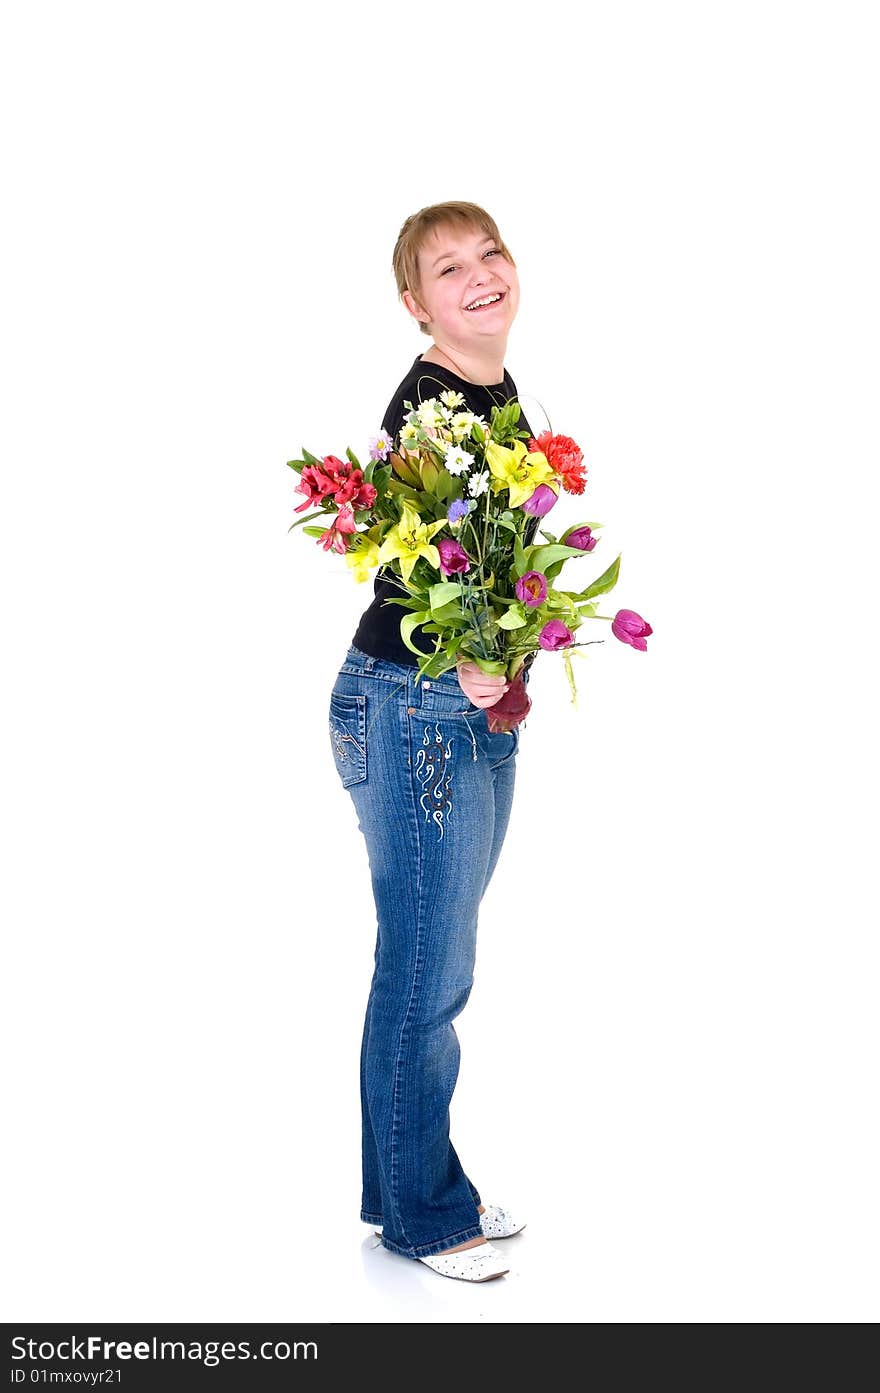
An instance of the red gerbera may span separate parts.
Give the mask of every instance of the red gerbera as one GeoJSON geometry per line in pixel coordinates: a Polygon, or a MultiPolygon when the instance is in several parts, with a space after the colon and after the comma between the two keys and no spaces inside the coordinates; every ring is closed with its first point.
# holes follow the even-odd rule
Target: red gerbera
{"type": "Polygon", "coordinates": [[[573,494],[580,494],[584,492],[586,480],[586,467],[583,463],[583,453],[572,438],[545,431],[539,437],[530,439],[528,448],[530,452],[539,451],[545,455],[550,465],[559,476],[563,487],[567,491],[573,494]]]}

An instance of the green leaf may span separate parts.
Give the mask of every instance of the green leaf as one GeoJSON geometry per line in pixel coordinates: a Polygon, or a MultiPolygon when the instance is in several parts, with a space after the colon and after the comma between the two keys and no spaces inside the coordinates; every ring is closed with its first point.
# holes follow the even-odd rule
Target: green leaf
{"type": "Polygon", "coordinates": [[[547,567],[553,563],[570,557],[584,554],[582,550],[574,547],[570,547],[559,544],[549,545],[532,545],[525,552],[527,563],[526,570],[536,570],[546,574],[547,567]]]}
{"type": "Polygon", "coordinates": [[[503,630],[512,630],[524,627],[528,622],[521,603],[516,602],[511,604],[504,614],[497,621],[498,627],[503,630]]]}
{"type": "Polygon", "coordinates": [[[461,606],[456,600],[443,606],[431,610],[433,620],[445,627],[452,625],[458,626],[467,623],[469,616],[463,612],[461,606]]]}
{"type": "Polygon", "coordinates": [[[420,611],[424,609],[424,598],[416,595],[404,598],[398,597],[391,597],[384,600],[382,605],[396,605],[414,611],[420,611]]]}
{"type": "Polygon", "coordinates": [[[445,502],[449,500],[457,490],[458,482],[444,467],[440,471],[433,490],[435,497],[441,501],[445,502]]]}
{"type": "Polygon", "coordinates": [[[474,654],[470,657],[483,672],[490,674],[501,674],[506,672],[507,664],[505,660],[488,660],[474,654]]]}
{"type": "Polygon", "coordinates": [[[393,493],[407,498],[421,506],[422,494],[401,480],[396,478],[390,478],[387,487],[393,493]]]}
{"type": "Polygon", "coordinates": [[[587,600],[597,595],[603,594],[611,590],[617,582],[621,558],[619,554],[602,575],[584,590],[578,593],[575,597],[579,601],[587,600]]]}
{"type": "Polygon", "coordinates": [[[516,579],[520,578],[525,572],[529,568],[527,564],[521,537],[517,534],[514,545],[514,566],[510,575],[516,579]]]}
{"type": "Polygon", "coordinates": [[[411,635],[414,629],[431,617],[429,611],[422,610],[412,614],[405,615],[401,621],[400,630],[401,639],[409,650],[419,655],[420,659],[424,656],[423,650],[416,647],[411,640],[411,635]]]}
{"type": "Polygon", "coordinates": [[[320,516],[330,516],[324,513],[324,510],[317,510],[317,511],[310,513],[304,515],[291,525],[287,532],[308,522],[313,518],[320,516]]]}
{"type": "Polygon", "coordinates": [[[411,465],[395,452],[393,452],[390,464],[391,469],[403,482],[412,486],[418,487],[420,479],[411,465]]]}
{"type": "Polygon", "coordinates": [[[322,537],[328,529],[314,526],[305,526],[303,530],[304,535],[317,538],[322,537]]]}
{"type": "Polygon", "coordinates": [[[430,607],[433,612],[455,599],[456,600],[461,596],[463,587],[460,582],[441,582],[430,585],[428,593],[430,607]]]}

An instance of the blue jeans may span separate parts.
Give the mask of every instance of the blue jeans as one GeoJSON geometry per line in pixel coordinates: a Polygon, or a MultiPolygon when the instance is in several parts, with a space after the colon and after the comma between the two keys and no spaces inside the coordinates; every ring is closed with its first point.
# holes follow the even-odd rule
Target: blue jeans
{"type": "Polygon", "coordinates": [[[479,905],[498,860],[511,812],[520,732],[490,734],[484,710],[467,701],[454,671],[416,684],[416,668],[374,658],[351,646],[339,671],[329,702],[330,740],[338,775],[352,798],[367,848],[378,924],[374,971],[366,1012],[361,1053],[362,1161],[362,1220],[383,1225],[383,1246],[416,1259],[482,1236],[479,1219],[480,1194],[464,1171],[449,1136],[449,1107],[459,1071],[459,1042],[452,1022],[464,1007],[472,989],[479,905]]]}

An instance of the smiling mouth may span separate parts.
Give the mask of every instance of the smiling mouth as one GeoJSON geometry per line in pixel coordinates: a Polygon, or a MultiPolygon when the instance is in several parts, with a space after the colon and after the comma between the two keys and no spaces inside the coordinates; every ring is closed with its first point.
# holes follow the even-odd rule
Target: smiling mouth
{"type": "MultiPolygon", "coordinates": [[[[494,292],[500,296],[497,300],[493,300],[489,305],[479,305],[475,308],[465,307],[465,312],[472,313],[478,313],[485,310],[490,310],[501,304],[506,296],[507,292],[494,292]]],[[[482,299],[483,297],[478,297],[482,299]]]]}

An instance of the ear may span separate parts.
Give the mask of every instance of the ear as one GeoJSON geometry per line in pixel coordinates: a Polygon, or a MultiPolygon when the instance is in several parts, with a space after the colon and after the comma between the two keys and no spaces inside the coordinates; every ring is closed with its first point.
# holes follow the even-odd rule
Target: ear
{"type": "Polygon", "coordinates": [[[408,289],[402,292],[401,297],[406,308],[416,319],[426,324],[430,322],[430,317],[424,307],[419,303],[408,289]]]}

